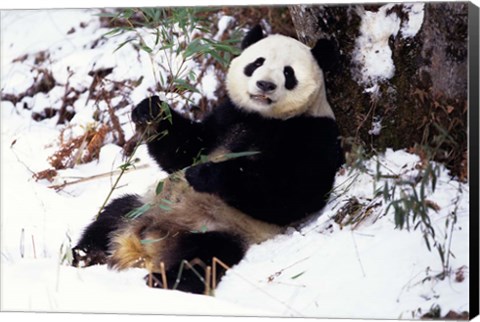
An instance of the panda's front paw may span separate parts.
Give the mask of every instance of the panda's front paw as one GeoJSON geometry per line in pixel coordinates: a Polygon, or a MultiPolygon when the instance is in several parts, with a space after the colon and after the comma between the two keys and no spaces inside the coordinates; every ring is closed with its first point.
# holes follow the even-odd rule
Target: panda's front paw
{"type": "Polygon", "coordinates": [[[218,175],[215,171],[215,164],[211,162],[207,162],[188,168],[186,172],[185,176],[190,185],[198,192],[208,192],[210,193],[215,192],[218,179],[218,175]]]}
{"type": "Polygon", "coordinates": [[[162,108],[161,109],[162,102],[158,96],[152,96],[141,101],[133,110],[131,116],[134,123],[138,125],[144,125],[148,124],[152,122],[158,121],[158,119],[161,114],[162,108]]]}
{"type": "Polygon", "coordinates": [[[99,264],[105,264],[107,259],[107,255],[104,251],[96,249],[91,249],[84,247],[77,247],[72,248],[72,253],[73,257],[72,266],[81,268],[99,264]]]}

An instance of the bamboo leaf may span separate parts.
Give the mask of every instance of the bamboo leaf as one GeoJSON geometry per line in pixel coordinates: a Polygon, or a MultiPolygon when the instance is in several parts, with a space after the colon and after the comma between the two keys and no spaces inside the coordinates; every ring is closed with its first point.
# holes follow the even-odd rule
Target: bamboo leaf
{"type": "Polygon", "coordinates": [[[164,181],[160,181],[157,185],[156,190],[156,195],[158,195],[163,191],[164,185],[164,181]]]}
{"type": "Polygon", "coordinates": [[[429,241],[428,242],[428,237],[425,233],[424,236],[423,236],[427,247],[429,251],[431,251],[431,247],[429,241]]]}
{"type": "Polygon", "coordinates": [[[385,201],[388,201],[390,199],[389,196],[389,188],[388,181],[385,181],[385,183],[383,193],[383,197],[385,201]]]}
{"type": "Polygon", "coordinates": [[[168,123],[173,124],[173,116],[170,109],[169,105],[165,102],[161,102],[160,107],[163,112],[166,116],[164,117],[170,122],[168,123]]]}
{"type": "Polygon", "coordinates": [[[208,54],[212,56],[215,60],[221,64],[223,65],[221,66],[226,66],[228,63],[224,58],[219,55],[216,51],[213,50],[208,52],[208,54]]]}
{"type": "Polygon", "coordinates": [[[149,210],[151,207],[151,205],[149,204],[144,204],[143,206],[136,208],[126,214],[125,217],[129,219],[134,219],[139,217],[149,210]]]}
{"type": "Polygon", "coordinates": [[[178,88],[179,87],[186,90],[193,92],[198,92],[198,90],[194,87],[184,80],[182,79],[178,79],[178,78],[174,80],[174,84],[176,84],[178,88]]]}
{"type": "Polygon", "coordinates": [[[188,79],[193,82],[196,80],[196,75],[194,71],[192,69],[188,74],[188,79]]]}
{"type": "Polygon", "coordinates": [[[123,18],[128,20],[129,19],[132,17],[135,12],[134,11],[134,10],[128,8],[124,9],[120,14],[119,17],[123,18]]]}
{"type": "Polygon", "coordinates": [[[157,206],[159,207],[159,208],[166,211],[171,211],[171,208],[170,207],[166,205],[161,204],[157,206]]]}
{"type": "Polygon", "coordinates": [[[135,39],[131,38],[123,42],[118,46],[117,47],[114,51],[115,52],[122,48],[124,46],[128,43],[132,42],[135,39]]]}
{"type": "Polygon", "coordinates": [[[153,52],[153,49],[148,46],[143,42],[142,41],[139,45],[141,49],[150,54],[151,53],[153,52]]]}
{"type": "Polygon", "coordinates": [[[155,31],[156,38],[155,39],[155,46],[159,44],[160,38],[160,33],[158,27],[155,31]]]}
{"type": "Polygon", "coordinates": [[[122,28],[116,27],[118,28],[115,28],[103,34],[102,36],[113,36],[115,34],[120,34],[126,31],[124,30],[126,29],[122,28]]]}
{"type": "Polygon", "coordinates": [[[117,13],[97,13],[92,15],[100,17],[114,18],[117,18],[119,14],[117,13]]]}
{"type": "Polygon", "coordinates": [[[167,234],[163,237],[156,239],[143,239],[140,241],[142,245],[150,244],[153,243],[161,241],[166,239],[169,235],[168,231],[167,234]]]}
{"type": "Polygon", "coordinates": [[[206,233],[208,231],[208,227],[206,225],[202,225],[199,230],[192,230],[191,233],[206,233]]]}
{"type": "Polygon", "coordinates": [[[236,152],[224,154],[223,157],[228,160],[237,158],[250,156],[255,155],[260,153],[262,152],[256,151],[246,151],[244,152],[236,152]]]}
{"type": "Polygon", "coordinates": [[[295,279],[301,276],[306,272],[304,271],[291,277],[291,279],[295,279]]]}
{"type": "Polygon", "coordinates": [[[127,162],[119,166],[120,170],[125,171],[126,171],[131,167],[135,167],[133,163],[129,162],[127,162]]]}
{"type": "Polygon", "coordinates": [[[199,52],[202,47],[199,39],[195,39],[190,43],[188,45],[185,49],[183,53],[183,57],[186,58],[187,58],[199,52]]]}

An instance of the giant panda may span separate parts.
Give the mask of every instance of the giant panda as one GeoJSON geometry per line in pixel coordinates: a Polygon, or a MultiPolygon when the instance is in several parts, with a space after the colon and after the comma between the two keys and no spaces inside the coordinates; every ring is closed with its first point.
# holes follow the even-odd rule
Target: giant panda
{"type": "MultiPolygon", "coordinates": [[[[149,153],[162,169],[169,173],[160,193],[152,192],[145,196],[127,195],[111,201],[103,210],[97,219],[86,228],[73,252],[73,265],[81,267],[97,264],[107,264],[111,268],[121,270],[133,267],[146,268],[149,273],[146,278],[150,286],[171,288],[192,293],[203,293],[205,289],[204,271],[216,257],[229,268],[238,263],[252,244],[260,243],[285,231],[286,227],[298,225],[323,208],[333,185],[336,172],[344,161],[339,141],[339,132],[335,118],[326,96],[323,70],[330,67],[336,54],[335,47],[329,40],[320,40],[311,48],[292,38],[277,34],[266,36],[258,25],[248,32],[241,43],[242,53],[232,60],[226,76],[227,98],[200,122],[192,121],[173,110],[165,114],[164,103],[156,96],[146,98],[132,110],[132,119],[138,130],[150,132],[150,139],[146,140],[149,153]],[[142,208],[144,213],[132,219],[129,215],[142,208]]],[[[219,281],[221,274],[217,274],[215,282],[219,281]]]]}

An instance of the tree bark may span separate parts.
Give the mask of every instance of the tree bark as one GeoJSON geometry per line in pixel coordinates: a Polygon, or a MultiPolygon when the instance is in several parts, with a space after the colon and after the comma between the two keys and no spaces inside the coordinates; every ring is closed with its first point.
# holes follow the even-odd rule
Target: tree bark
{"type": "MultiPolygon", "coordinates": [[[[327,94],[342,132],[343,137],[374,150],[413,148],[418,152],[426,146],[433,148],[436,160],[444,162],[456,176],[467,178],[467,124],[468,54],[468,3],[453,3],[425,3],[421,10],[416,6],[417,19],[423,13],[420,29],[409,36],[404,27],[414,23],[413,9],[410,4],[372,5],[297,5],[289,7],[293,22],[300,41],[312,46],[318,38],[330,38],[336,41],[340,50],[340,62],[336,71],[325,73],[327,94]],[[360,37],[374,37],[377,32],[388,27],[386,22],[369,29],[361,29],[367,18],[383,12],[386,19],[397,24],[399,30],[388,37],[389,58],[393,63],[394,71],[391,76],[372,83],[361,82],[362,70],[358,59],[360,37]]],[[[363,58],[371,59],[374,52],[363,58]]]]}

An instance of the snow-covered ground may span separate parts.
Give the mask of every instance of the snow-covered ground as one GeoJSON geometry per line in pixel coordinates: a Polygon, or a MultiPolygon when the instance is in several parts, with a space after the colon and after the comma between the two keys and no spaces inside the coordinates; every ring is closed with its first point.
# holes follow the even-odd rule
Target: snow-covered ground
{"type": "MultiPolygon", "coordinates": [[[[427,191],[427,198],[437,211],[429,211],[438,242],[451,241],[450,274],[444,280],[436,277],[442,270],[440,257],[433,246],[429,253],[420,229],[410,231],[395,229],[393,207],[385,216],[386,203],[373,192],[389,178],[376,182],[371,175],[347,169],[337,176],[335,193],[319,218],[302,227],[251,248],[243,261],[228,272],[212,297],[147,288],[143,280],[144,270],[137,269],[121,272],[109,271],[104,265],[78,269],[61,263],[65,250],[74,245],[84,227],[93,219],[117,175],[110,175],[67,186],[58,192],[48,186],[114,171],[123,163],[121,147],[107,143],[101,150],[99,159],[67,170],[60,170],[55,182],[33,179],[32,174],[50,168],[48,158],[58,149],[61,129],[68,134],[82,133],[94,120],[95,102],[87,99],[88,91],[80,95],[73,107],[77,113],[67,125],[56,125],[57,117],[38,122],[32,119],[32,112],[42,112],[45,107],[60,108],[67,84],[79,90],[90,87],[92,80],[89,71],[105,68],[114,68],[108,79],[115,81],[135,80],[144,75],[143,83],[129,93],[132,104],[147,96],[155,81],[149,56],[127,45],[115,51],[124,37],[104,38],[95,46],[91,45],[108,30],[101,28],[94,10],[38,10],[1,12],[1,95],[22,93],[30,87],[39,74],[34,61],[39,50],[50,54],[41,67],[48,69],[59,84],[48,92],[27,96],[15,104],[2,99],[1,109],[1,309],[9,311],[143,313],[224,315],[407,319],[418,318],[438,306],[443,316],[451,310],[460,313],[469,309],[469,186],[450,178],[444,168],[440,171],[435,192],[427,191]],[[370,204],[363,221],[341,226],[333,219],[354,197],[362,204],[370,204]],[[457,216],[452,231],[444,224],[453,211],[457,216]]],[[[137,168],[124,176],[114,196],[132,192],[141,193],[165,175],[155,166],[142,145],[137,152],[137,168]]],[[[387,151],[379,160],[382,171],[391,178],[415,176],[420,158],[404,151],[387,151]]],[[[127,139],[134,133],[129,118],[131,104],[117,111],[127,139]]],[[[376,173],[377,159],[365,163],[370,173],[376,173]]],[[[211,96],[212,82],[202,84],[211,96]]]]}

